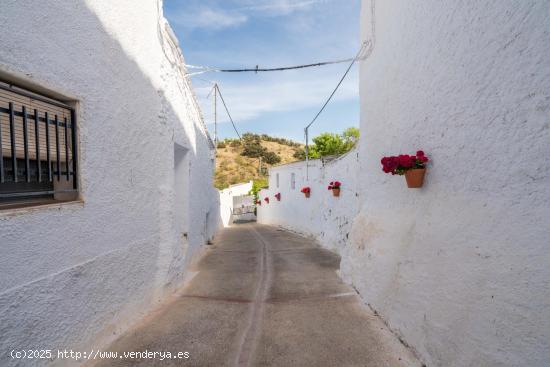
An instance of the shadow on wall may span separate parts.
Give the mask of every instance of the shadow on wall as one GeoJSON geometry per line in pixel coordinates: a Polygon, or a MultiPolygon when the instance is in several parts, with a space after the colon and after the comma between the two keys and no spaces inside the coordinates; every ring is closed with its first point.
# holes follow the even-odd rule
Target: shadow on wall
{"type": "MultiPolygon", "coordinates": [[[[213,222],[219,216],[211,182],[212,170],[207,137],[195,124],[194,130],[197,141],[195,150],[182,126],[182,121],[177,118],[189,105],[182,94],[181,100],[166,99],[139,66],[110,35],[117,32],[106,30],[96,15],[82,2],[59,2],[39,6],[29,0],[4,4],[0,18],[3,28],[0,38],[6,52],[0,53],[0,68],[13,75],[26,75],[25,82],[39,84],[78,97],[82,193],[85,203],[1,218],[2,254],[0,262],[0,366],[17,365],[9,356],[9,350],[41,345],[51,349],[86,349],[106,344],[158,304],[167,293],[161,289],[171,279],[183,279],[185,265],[214,231],[207,218],[213,222]],[[189,221],[188,245],[186,253],[174,238],[174,191],[174,143],[188,147],[190,184],[194,191],[188,200],[194,214],[189,221]],[[52,19],[64,21],[43,22],[50,13],[52,19]],[[24,28],[20,26],[20,19],[29,20],[24,28]],[[184,261],[174,262],[179,257],[184,261]]],[[[176,88],[166,83],[165,88],[176,88]]]]}

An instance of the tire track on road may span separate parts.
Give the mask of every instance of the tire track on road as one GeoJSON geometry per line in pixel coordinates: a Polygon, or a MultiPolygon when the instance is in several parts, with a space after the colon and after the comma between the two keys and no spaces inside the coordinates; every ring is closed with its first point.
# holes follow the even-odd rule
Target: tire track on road
{"type": "Polygon", "coordinates": [[[239,351],[237,355],[236,367],[249,367],[251,363],[258,344],[261,333],[261,329],[265,306],[272,280],[272,265],[268,249],[269,245],[257,229],[250,225],[248,228],[258,240],[260,244],[260,259],[258,267],[259,277],[249,317],[239,344],[239,351]]]}

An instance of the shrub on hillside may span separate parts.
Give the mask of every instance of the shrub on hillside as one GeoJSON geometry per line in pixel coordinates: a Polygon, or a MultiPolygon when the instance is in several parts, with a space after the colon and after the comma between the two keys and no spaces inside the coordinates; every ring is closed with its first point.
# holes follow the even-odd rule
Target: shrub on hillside
{"type": "Polygon", "coordinates": [[[267,151],[263,154],[263,158],[266,163],[271,165],[279,163],[281,161],[281,157],[275,153],[271,151],[267,151]]]}
{"type": "Polygon", "coordinates": [[[232,147],[239,147],[241,145],[241,141],[237,139],[232,139],[229,145],[232,147]]]}
{"type": "Polygon", "coordinates": [[[306,158],[305,150],[301,148],[298,148],[294,150],[293,158],[300,160],[305,160],[306,158]]]}
{"type": "Polygon", "coordinates": [[[263,156],[267,150],[267,149],[262,146],[260,136],[256,134],[246,133],[242,135],[243,150],[241,155],[246,156],[253,158],[257,158],[263,156]]]}
{"type": "Polygon", "coordinates": [[[292,147],[296,147],[300,146],[300,144],[288,139],[282,138],[273,137],[266,134],[261,134],[261,139],[265,141],[274,142],[278,143],[282,145],[286,145],[292,147]]]}

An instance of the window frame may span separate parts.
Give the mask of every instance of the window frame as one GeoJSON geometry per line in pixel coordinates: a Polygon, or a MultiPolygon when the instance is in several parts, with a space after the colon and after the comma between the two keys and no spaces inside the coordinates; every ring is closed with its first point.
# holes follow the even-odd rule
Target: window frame
{"type": "Polygon", "coordinates": [[[76,107],[55,98],[50,97],[44,92],[34,92],[34,88],[20,87],[4,79],[0,79],[0,93],[3,99],[3,106],[0,106],[0,210],[17,207],[78,200],[80,195],[79,180],[78,127],[76,107]],[[64,110],[63,114],[50,116],[47,111],[53,109],[64,110]],[[6,160],[12,168],[10,172],[6,167],[6,160]],[[25,171],[22,176],[20,172],[21,167],[25,171]],[[8,140],[10,146],[5,146],[8,140]],[[29,102],[24,101],[28,98],[29,102]]]}

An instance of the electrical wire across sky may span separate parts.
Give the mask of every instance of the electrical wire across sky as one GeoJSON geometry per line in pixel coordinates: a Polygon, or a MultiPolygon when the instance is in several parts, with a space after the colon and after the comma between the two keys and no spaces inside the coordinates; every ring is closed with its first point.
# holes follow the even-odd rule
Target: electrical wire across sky
{"type": "MultiPolygon", "coordinates": [[[[197,70],[196,72],[186,73],[185,77],[189,77],[210,72],[240,73],[247,72],[274,72],[308,68],[350,62],[346,70],[331,93],[313,119],[304,127],[305,137],[306,173],[306,179],[309,179],[309,136],[308,131],[325,109],[343,82],[356,61],[362,61],[370,57],[374,49],[376,39],[375,0],[371,0],[371,30],[370,39],[363,42],[355,57],[346,59],[321,62],[306,64],[290,66],[267,68],[261,68],[257,64],[255,68],[243,68],[229,69],[216,67],[200,66],[185,64],[185,68],[197,70]]],[[[230,114],[222,95],[219,93],[227,113],[235,131],[241,140],[241,137],[230,114]]],[[[214,91],[220,92],[216,82],[207,81],[214,84],[214,91]]],[[[198,77],[197,79],[208,81],[198,77]]]]}
{"type": "MultiPolygon", "coordinates": [[[[197,69],[204,68],[202,72],[188,74],[186,75],[191,76],[213,71],[214,72],[241,72],[281,71],[333,64],[348,62],[351,62],[334,89],[313,119],[305,128],[306,150],[306,161],[309,154],[308,130],[321,114],[333,97],[343,82],[351,69],[357,60],[362,60],[368,57],[372,51],[372,43],[369,41],[365,41],[361,46],[355,57],[343,60],[339,60],[326,62],[285,67],[262,69],[257,67],[254,69],[217,69],[200,66],[186,65],[187,68],[193,68],[197,69]]],[[[240,140],[241,136],[231,115],[219,88],[218,83],[206,79],[198,78],[200,80],[213,84],[213,91],[218,93],[223,104],[226,112],[235,131],[240,140]]]]}
{"type": "Polygon", "coordinates": [[[218,84],[215,84],[214,88],[216,88],[228,116],[239,139],[241,139],[241,136],[237,129],[235,124],[231,116],[224,99],[222,94],[219,88],[218,84]]]}
{"type": "Polygon", "coordinates": [[[188,73],[187,76],[192,76],[199,75],[204,73],[213,72],[223,72],[227,73],[248,72],[268,72],[283,71],[323,66],[349,62],[354,61],[361,57],[359,53],[355,58],[349,58],[345,59],[320,62],[315,63],[281,67],[267,68],[261,68],[257,64],[255,68],[247,68],[227,69],[215,67],[203,66],[199,66],[187,64],[185,66],[189,69],[194,69],[199,71],[188,73]]]}

